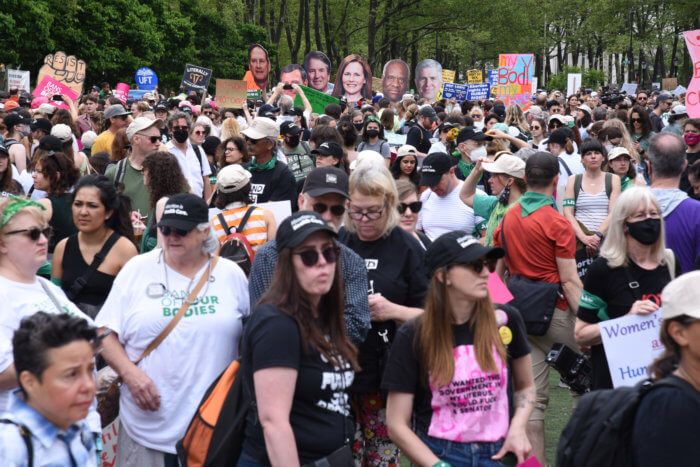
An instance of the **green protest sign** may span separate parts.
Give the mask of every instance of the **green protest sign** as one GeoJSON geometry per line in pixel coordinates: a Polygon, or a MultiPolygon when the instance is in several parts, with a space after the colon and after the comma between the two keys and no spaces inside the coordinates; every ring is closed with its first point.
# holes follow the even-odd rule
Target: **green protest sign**
{"type": "MultiPolygon", "coordinates": [[[[300,85],[305,95],[309,101],[312,107],[312,112],[322,114],[326,106],[332,103],[339,103],[338,99],[319,91],[306,86],[300,85]]],[[[296,95],[294,103],[295,106],[303,106],[301,98],[299,95],[296,95]]]]}

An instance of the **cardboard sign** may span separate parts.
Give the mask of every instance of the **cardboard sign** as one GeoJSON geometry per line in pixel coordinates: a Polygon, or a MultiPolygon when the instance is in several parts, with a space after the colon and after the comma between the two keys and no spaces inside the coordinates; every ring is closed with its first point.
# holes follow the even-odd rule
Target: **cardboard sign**
{"type": "Polygon", "coordinates": [[[23,70],[19,70],[7,69],[8,77],[8,91],[12,89],[17,89],[21,91],[29,91],[31,87],[30,80],[30,71],[23,70]]]}
{"type": "Polygon", "coordinates": [[[41,83],[44,77],[48,76],[70,88],[75,92],[76,96],[81,95],[86,72],[86,63],[72,55],[68,56],[62,51],[58,51],[53,54],[49,54],[44,57],[44,64],[40,69],[37,76],[37,83],[41,83]]]}
{"type": "Polygon", "coordinates": [[[570,96],[577,93],[575,92],[581,87],[582,83],[582,73],[569,73],[567,76],[567,96],[570,96]]]}
{"type": "Polygon", "coordinates": [[[212,73],[212,70],[194,65],[187,64],[184,71],[182,80],[180,85],[188,91],[193,91],[197,93],[206,93],[208,85],[210,81],[212,73]]]}
{"type": "Polygon", "coordinates": [[[691,80],[687,87],[685,103],[688,116],[691,118],[700,118],[700,29],[692,31],[683,32],[685,40],[693,66],[692,67],[693,72],[691,80]]]}
{"type": "Polygon", "coordinates": [[[459,84],[448,82],[444,82],[442,90],[442,98],[446,99],[450,99],[455,98],[458,102],[462,102],[467,99],[468,86],[464,84],[459,84]]]}
{"type": "Polygon", "coordinates": [[[673,90],[678,86],[678,82],[677,78],[664,78],[662,79],[661,88],[664,90],[672,91],[673,90]]]}
{"type": "Polygon", "coordinates": [[[480,70],[468,70],[467,74],[468,80],[468,84],[474,84],[481,83],[483,80],[482,71],[480,70]]]}
{"type": "Polygon", "coordinates": [[[467,100],[472,101],[477,101],[481,99],[487,99],[490,97],[491,89],[488,83],[480,83],[476,84],[472,84],[468,85],[467,96],[467,100]]]}
{"type": "MultiPolygon", "coordinates": [[[[74,90],[62,83],[47,75],[45,75],[42,80],[37,86],[31,94],[36,97],[42,96],[47,97],[50,95],[67,95],[73,102],[79,96],[74,90]]],[[[64,103],[50,100],[50,104],[60,108],[63,108],[69,110],[69,107],[64,103]]]]}
{"type": "Polygon", "coordinates": [[[443,69],[442,74],[443,78],[443,82],[448,82],[453,83],[455,78],[455,74],[456,74],[454,70],[449,70],[443,69]]]}
{"type": "Polygon", "coordinates": [[[151,69],[146,67],[142,67],[136,71],[135,80],[137,85],[139,89],[151,91],[155,89],[158,83],[158,79],[156,73],[151,69]]]}
{"type": "Polygon", "coordinates": [[[624,83],[620,91],[622,92],[626,92],[627,95],[633,95],[637,92],[636,91],[638,85],[635,83],[624,83]]]}
{"type": "MultiPolygon", "coordinates": [[[[300,86],[312,107],[312,112],[320,114],[323,114],[326,106],[332,103],[339,103],[339,99],[338,99],[309,87],[301,85],[300,86]]],[[[297,95],[294,101],[294,106],[303,106],[301,97],[297,95]]]]}
{"type": "Polygon", "coordinates": [[[244,104],[246,106],[247,92],[247,83],[243,80],[217,79],[216,82],[216,100],[217,106],[224,108],[229,108],[242,109],[244,104]]]}
{"type": "Polygon", "coordinates": [[[114,96],[121,100],[122,104],[126,105],[127,100],[130,88],[129,90],[129,85],[125,83],[117,83],[116,87],[114,91],[114,96]]]}
{"type": "Polygon", "coordinates": [[[115,465],[117,444],[118,437],[119,417],[117,417],[114,421],[102,429],[102,441],[103,449],[100,455],[100,459],[103,467],[112,467],[115,465]]]}
{"type": "Polygon", "coordinates": [[[632,386],[639,381],[648,377],[646,371],[649,364],[663,352],[664,347],[659,338],[662,320],[661,308],[655,312],[647,315],[631,315],[601,322],[599,324],[604,350],[607,358],[613,387],[632,386]]]}
{"type": "Polygon", "coordinates": [[[499,67],[497,70],[497,83],[492,92],[492,97],[503,100],[505,105],[516,104],[520,106],[524,111],[528,109],[532,102],[532,80],[534,76],[534,54],[501,54],[499,57],[499,67]]]}

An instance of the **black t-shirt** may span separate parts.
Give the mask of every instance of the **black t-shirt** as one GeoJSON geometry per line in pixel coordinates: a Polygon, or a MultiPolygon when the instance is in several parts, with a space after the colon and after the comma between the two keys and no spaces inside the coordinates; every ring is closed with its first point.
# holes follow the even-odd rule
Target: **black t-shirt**
{"type": "Polygon", "coordinates": [[[509,420],[508,393],[508,367],[511,361],[531,353],[522,316],[511,307],[498,305],[496,312],[499,331],[507,350],[508,362],[502,362],[495,351],[494,355],[499,373],[481,371],[474,353],[474,339],[469,323],[451,326],[454,340],[455,374],[449,386],[436,387],[428,383],[428,374],[421,374],[415,344],[419,318],[408,322],[398,330],[382,382],[382,389],[414,394],[413,412],[415,416],[415,429],[439,438],[462,442],[497,441],[506,436],[509,420]]]}
{"type": "MultiPolygon", "coordinates": [[[[301,464],[309,463],[326,456],[343,445],[345,438],[354,434],[354,425],[349,417],[350,411],[346,389],[353,381],[353,371],[348,362],[345,369],[340,369],[325,361],[317,351],[311,351],[307,356],[302,348],[298,326],[294,318],[279,311],[273,305],[263,304],[256,308],[245,328],[242,346],[243,364],[250,370],[246,373],[252,383],[254,372],[271,367],[291,367],[298,371],[289,421],[293,431],[301,464]]],[[[250,409],[248,413],[243,448],[260,462],[269,464],[262,428],[255,409],[250,409]]]]}
{"type": "Polygon", "coordinates": [[[700,160],[700,152],[691,153],[687,151],[686,155],[687,161],[687,166],[681,176],[680,186],[679,188],[695,199],[697,199],[694,194],[693,188],[690,184],[688,177],[688,168],[692,165],[698,160],[700,160]]]}
{"type": "Polygon", "coordinates": [[[415,123],[410,129],[407,134],[406,144],[414,146],[418,151],[427,154],[430,149],[431,145],[430,139],[432,138],[432,132],[424,129],[421,125],[415,123]]]}
{"type": "MultiPolygon", "coordinates": [[[[362,242],[356,234],[348,235],[344,228],[340,235],[341,241],[364,259],[367,270],[369,294],[380,294],[390,302],[409,307],[422,307],[429,283],[423,261],[425,252],[416,239],[399,227],[395,227],[388,236],[371,242],[362,242]]],[[[359,364],[362,369],[356,376],[352,391],[360,393],[379,390],[381,375],[396,328],[396,323],[391,320],[383,322],[373,321],[366,339],[359,349],[359,364]]]]}
{"type": "Polygon", "coordinates": [[[643,398],[636,415],[632,438],[632,448],[638,467],[680,466],[698,466],[700,462],[700,429],[697,422],[700,417],[700,393],[686,381],[672,375],[668,377],[681,382],[687,388],[664,387],[655,389],[643,398]]]}
{"type": "Polygon", "coordinates": [[[292,204],[292,210],[296,211],[297,198],[296,179],[285,163],[277,160],[274,169],[270,170],[252,170],[251,185],[250,196],[254,203],[262,203],[270,201],[278,201],[289,200],[292,204]]]}
{"type": "MultiPolygon", "coordinates": [[[[628,313],[633,303],[637,300],[637,296],[629,286],[630,282],[622,267],[613,269],[609,267],[605,258],[597,257],[588,270],[585,280],[583,296],[578,311],[578,318],[588,323],[597,323],[603,320],[598,316],[599,308],[591,304],[591,300],[586,300],[591,294],[599,298],[606,303],[607,307],[606,311],[610,319],[621,317],[628,313]]],[[[667,265],[661,265],[653,270],[642,269],[630,259],[629,264],[629,269],[632,279],[640,284],[638,289],[642,299],[648,299],[661,305],[661,293],[666,284],[670,282],[671,278],[667,265]]],[[[602,344],[591,347],[593,374],[592,389],[612,388],[612,381],[609,373],[607,360],[602,344]]],[[[676,261],[676,275],[680,275],[679,262],[676,261]]]]}

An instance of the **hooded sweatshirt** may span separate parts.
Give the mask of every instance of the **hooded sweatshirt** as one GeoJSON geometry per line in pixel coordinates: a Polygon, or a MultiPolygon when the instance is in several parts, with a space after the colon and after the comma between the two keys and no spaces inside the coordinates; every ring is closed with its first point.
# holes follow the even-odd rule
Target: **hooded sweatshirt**
{"type": "Polygon", "coordinates": [[[696,260],[700,253],[700,202],[689,198],[687,194],[679,189],[668,189],[652,188],[651,190],[661,206],[666,232],[666,246],[673,250],[680,262],[683,273],[691,271],[696,260]]]}

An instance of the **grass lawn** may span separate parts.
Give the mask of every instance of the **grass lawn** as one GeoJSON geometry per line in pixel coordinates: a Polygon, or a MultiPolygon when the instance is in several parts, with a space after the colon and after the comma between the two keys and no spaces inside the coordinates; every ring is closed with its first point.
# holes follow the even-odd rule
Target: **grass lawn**
{"type": "MultiPolygon", "coordinates": [[[[571,404],[572,400],[568,389],[558,387],[559,379],[559,375],[553,368],[550,372],[550,401],[546,416],[546,456],[550,466],[555,467],[556,448],[560,434],[568,421],[572,413],[571,404]]],[[[406,458],[402,458],[401,463],[401,467],[409,467],[411,464],[406,458]]]]}

